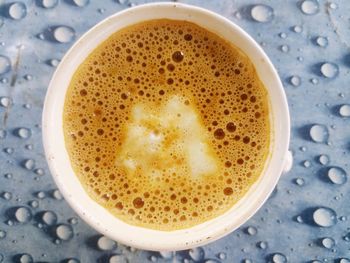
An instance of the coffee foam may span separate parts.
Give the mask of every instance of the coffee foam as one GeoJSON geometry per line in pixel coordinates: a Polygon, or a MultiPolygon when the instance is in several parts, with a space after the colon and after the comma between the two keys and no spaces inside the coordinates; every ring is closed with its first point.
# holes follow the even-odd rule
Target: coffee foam
{"type": "Polygon", "coordinates": [[[216,35],[194,24],[185,21],[153,20],[126,28],[114,34],[91,53],[74,74],[67,93],[64,110],[64,129],[66,145],[74,171],[91,197],[119,218],[129,223],[155,229],[172,230],[190,227],[220,215],[233,206],[259,177],[267,157],[270,140],[270,130],[267,92],[261,83],[249,58],[239,50],[216,35]]]}

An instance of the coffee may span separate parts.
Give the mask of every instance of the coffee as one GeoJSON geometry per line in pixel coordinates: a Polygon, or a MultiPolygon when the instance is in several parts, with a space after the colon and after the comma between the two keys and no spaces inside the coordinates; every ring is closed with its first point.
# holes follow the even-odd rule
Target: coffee
{"type": "Polygon", "coordinates": [[[130,224],[149,228],[169,231],[191,227],[221,215],[239,201],[261,174],[269,153],[270,141],[270,128],[267,92],[260,80],[249,58],[238,49],[217,35],[190,22],[161,19],[144,22],[116,32],[94,50],[77,69],[72,79],[66,95],[63,120],[66,147],[72,166],[82,185],[93,199],[117,217],[130,224]]]}

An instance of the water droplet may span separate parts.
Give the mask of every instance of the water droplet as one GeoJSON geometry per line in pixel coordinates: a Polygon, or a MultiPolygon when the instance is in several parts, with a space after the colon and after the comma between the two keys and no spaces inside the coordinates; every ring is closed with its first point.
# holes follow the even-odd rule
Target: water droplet
{"type": "Polygon", "coordinates": [[[80,260],[79,260],[75,258],[70,258],[65,261],[67,263],[80,263],[80,260]]]}
{"type": "Polygon", "coordinates": [[[341,263],[350,263],[350,259],[348,258],[340,258],[338,262],[341,263]]]}
{"type": "Polygon", "coordinates": [[[31,263],[35,262],[33,260],[33,258],[30,254],[24,253],[25,254],[21,254],[19,258],[19,263],[31,263]]]}
{"type": "Polygon", "coordinates": [[[333,10],[338,8],[337,4],[332,2],[330,3],[328,4],[330,5],[328,5],[330,9],[334,9],[333,10]]]}
{"type": "Polygon", "coordinates": [[[24,77],[25,80],[30,81],[33,79],[33,76],[29,74],[26,74],[24,77]]]}
{"type": "Polygon", "coordinates": [[[304,185],[305,182],[304,179],[300,178],[296,178],[295,181],[296,184],[300,186],[304,185]]]}
{"type": "Polygon", "coordinates": [[[300,151],[304,152],[308,149],[304,146],[301,146],[300,149],[300,151]]]}
{"type": "Polygon", "coordinates": [[[78,223],[78,219],[74,217],[73,217],[69,219],[68,218],[68,223],[73,224],[71,225],[76,225],[78,223]]]}
{"type": "Polygon", "coordinates": [[[327,165],[328,164],[330,160],[329,161],[329,156],[324,154],[321,154],[318,158],[320,164],[325,165],[327,165]]]}
{"type": "Polygon", "coordinates": [[[52,211],[45,211],[42,215],[41,219],[43,223],[49,226],[55,225],[57,222],[57,215],[52,211]]]}
{"type": "Polygon", "coordinates": [[[10,71],[11,69],[11,63],[10,59],[6,56],[2,55],[0,55],[0,75],[4,74],[10,71]]]}
{"type": "Polygon", "coordinates": [[[347,173],[342,168],[338,167],[332,167],[328,170],[327,175],[328,179],[334,184],[336,184],[341,185],[346,183],[347,179],[347,173]]]}
{"type": "Polygon", "coordinates": [[[310,79],[310,81],[313,85],[317,85],[319,83],[318,79],[314,78],[310,79]]]}
{"type": "Polygon", "coordinates": [[[0,106],[5,107],[3,108],[8,108],[12,103],[12,102],[11,98],[3,96],[4,97],[0,97],[0,106]]]}
{"type": "Polygon", "coordinates": [[[55,67],[57,67],[60,61],[61,60],[55,59],[51,59],[47,62],[50,66],[55,67]]]}
{"type": "Polygon", "coordinates": [[[112,250],[116,248],[116,244],[115,241],[112,240],[105,236],[101,236],[97,241],[97,247],[101,250],[105,251],[112,250]]]}
{"type": "Polygon", "coordinates": [[[46,196],[45,192],[41,191],[40,191],[36,193],[37,198],[42,199],[44,199],[46,196]]]}
{"type": "Polygon", "coordinates": [[[334,247],[335,245],[335,241],[334,239],[329,237],[326,237],[322,239],[321,242],[322,246],[328,249],[330,249],[334,247]]]}
{"type": "Polygon", "coordinates": [[[221,262],[215,259],[208,259],[203,262],[205,263],[221,263],[221,262]]]}
{"type": "Polygon", "coordinates": [[[315,0],[305,0],[301,3],[300,8],[301,10],[304,14],[309,15],[314,15],[319,12],[319,3],[315,0]]]}
{"type": "Polygon", "coordinates": [[[6,138],[7,132],[5,130],[1,129],[0,130],[0,139],[5,139],[6,138]]]}
{"type": "Polygon", "coordinates": [[[320,68],[320,71],[323,76],[327,78],[332,78],[330,79],[337,77],[339,73],[339,66],[337,64],[329,62],[326,62],[322,64],[320,68]]]}
{"type": "Polygon", "coordinates": [[[174,253],[171,251],[160,251],[159,253],[161,257],[165,259],[169,259],[173,258],[174,253]]]}
{"type": "Polygon", "coordinates": [[[345,216],[340,216],[339,219],[341,221],[346,221],[347,219],[347,217],[345,216]]]}
{"type": "Polygon", "coordinates": [[[13,174],[11,173],[7,173],[3,176],[7,179],[12,179],[13,178],[13,174]]]}
{"type": "Polygon", "coordinates": [[[272,257],[272,262],[275,263],[286,263],[287,261],[287,260],[286,256],[280,253],[275,253],[272,257]]]}
{"type": "Polygon", "coordinates": [[[311,138],[314,142],[321,143],[325,143],[327,142],[329,137],[329,133],[328,128],[324,125],[318,124],[314,124],[310,129],[309,133],[311,138]]]}
{"type": "Polygon", "coordinates": [[[250,226],[246,228],[246,233],[252,236],[256,235],[257,233],[257,229],[255,227],[251,226],[250,226]]]}
{"type": "Polygon", "coordinates": [[[12,193],[8,192],[3,192],[2,194],[2,198],[8,201],[12,199],[12,193]]]}
{"type": "Polygon", "coordinates": [[[15,2],[11,4],[10,5],[8,9],[8,13],[11,18],[15,20],[19,20],[24,18],[27,14],[27,9],[25,4],[21,2],[15,2]]]}
{"type": "Polygon", "coordinates": [[[0,230],[0,239],[4,239],[6,236],[6,232],[4,230],[0,230]]]}
{"type": "Polygon", "coordinates": [[[32,108],[31,104],[27,103],[26,103],[22,106],[27,109],[31,109],[32,108]]]}
{"type": "Polygon", "coordinates": [[[28,144],[24,146],[26,147],[25,148],[28,150],[33,150],[33,145],[32,144],[28,144]]]}
{"type": "Polygon", "coordinates": [[[303,31],[303,27],[299,25],[295,25],[292,29],[295,33],[301,33],[303,31]]]}
{"type": "MultiPolygon", "coordinates": [[[[99,13],[103,14],[106,10],[103,8],[99,8],[98,11],[99,13]]],[[[129,4],[130,6],[130,3],[129,4]]]]}
{"type": "Polygon", "coordinates": [[[268,243],[264,241],[261,241],[257,243],[257,247],[264,250],[267,248],[268,244],[268,243]]]}
{"type": "Polygon", "coordinates": [[[16,131],[16,135],[19,137],[23,139],[27,139],[30,138],[31,134],[31,130],[27,128],[25,128],[21,127],[23,128],[18,128],[16,131]]]}
{"type": "Polygon", "coordinates": [[[313,212],[313,219],[316,225],[320,226],[321,227],[330,227],[336,224],[337,220],[337,216],[334,210],[331,209],[326,207],[322,207],[317,209],[313,212]]]}
{"type": "Polygon", "coordinates": [[[222,252],[221,252],[217,255],[220,260],[225,260],[227,257],[226,253],[222,252]]]}
{"type": "Polygon", "coordinates": [[[89,0],[72,0],[75,5],[79,7],[83,7],[89,4],[89,0]]]}
{"type": "Polygon", "coordinates": [[[36,170],[34,171],[37,175],[42,176],[46,173],[45,172],[43,168],[36,168],[38,169],[34,169],[36,170]]]}
{"type": "Polygon", "coordinates": [[[72,229],[71,225],[65,224],[61,224],[56,227],[55,232],[58,239],[66,241],[72,239],[74,234],[73,231],[73,227],[72,229]]]}
{"type": "Polygon", "coordinates": [[[45,8],[48,9],[49,9],[53,8],[57,6],[59,2],[59,0],[40,0],[40,5],[45,8]]]}
{"type": "Polygon", "coordinates": [[[328,39],[325,37],[320,36],[315,39],[317,40],[315,40],[317,45],[321,47],[327,47],[328,45],[328,39]]]}
{"type": "Polygon", "coordinates": [[[273,8],[267,5],[259,4],[258,5],[254,5],[251,10],[251,16],[255,21],[263,23],[268,22],[270,22],[274,17],[274,12],[273,8]]]}
{"type": "Polygon", "coordinates": [[[154,255],[153,254],[150,258],[150,261],[153,262],[157,262],[157,257],[154,255]]]}
{"type": "Polygon", "coordinates": [[[239,20],[242,19],[242,15],[241,12],[237,11],[235,11],[233,15],[234,15],[235,18],[239,20]]]}
{"type": "Polygon", "coordinates": [[[24,161],[23,166],[25,169],[29,170],[33,170],[35,166],[35,161],[32,159],[28,159],[24,161]]]}
{"type": "Polygon", "coordinates": [[[122,255],[112,255],[109,259],[108,263],[128,263],[129,261],[122,255]]]}
{"type": "Polygon", "coordinates": [[[280,48],[280,50],[285,53],[289,52],[290,49],[289,46],[284,44],[285,45],[281,45],[280,48]]]}
{"type": "Polygon", "coordinates": [[[341,106],[340,105],[339,111],[339,115],[343,117],[350,117],[350,106],[349,104],[345,104],[341,106]]]}
{"type": "Polygon", "coordinates": [[[282,31],[279,35],[280,38],[285,39],[287,38],[287,34],[283,32],[282,31]]]}
{"type": "Polygon", "coordinates": [[[29,208],[25,207],[20,207],[16,209],[14,216],[17,222],[22,223],[27,223],[31,220],[32,216],[32,214],[29,208]]]}
{"type": "Polygon", "coordinates": [[[301,62],[305,59],[301,56],[298,56],[297,59],[297,60],[301,62]]]}
{"type": "Polygon", "coordinates": [[[293,86],[297,87],[300,86],[301,82],[301,78],[298,76],[294,75],[290,77],[290,82],[293,86]]]}
{"type": "Polygon", "coordinates": [[[243,261],[241,262],[246,263],[252,263],[254,262],[250,259],[243,259],[243,261]]]}
{"type": "Polygon", "coordinates": [[[39,33],[37,36],[40,40],[44,40],[45,39],[45,35],[43,33],[39,33]]]}
{"type": "Polygon", "coordinates": [[[307,160],[303,162],[303,166],[306,168],[309,168],[311,166],[311,162],[307,160]]]}
{"type": "Polygon", "coordinates": [[[349,242],[350,240],[350,232],[346,234],[343,238],[346,242],[349,242]]]}
{"type": "Polygon", "coordinates": [[[202,261],[204,259],[205,253],[203,248],[199,247],[191,249],[190,249],[188,253],[192,260],[193,259],[195,261],[202,261]]]}
{"type": "Polygon", "coordinates": [[[63,198],[62,194],[61,193],[58,189],[55,189],[52,193],[53,198],[57,200],[62,200],[63,198]]]}
{"type": "Polygon", "coordinates": [[[75,37],[75,31],[72,27],[64,26],[60,26],[56,28],[55,28],[53,32],[53,36],[56,41],[62,43],[68,43],[72,41],[75,37]]]}
{"type": "Polygon", "coordinates": [[[39,206],[39,202],[37,200],[33,200],[28,202],[29,206],[31,206],[33,208],[37,208],[39,206]]]}
{"type": "Polygon", "coordinates": [[[4,148],[4,152],[10,155],[14,153],[14,149],[10,147],[6,147],[8,148],[4,148]]]}

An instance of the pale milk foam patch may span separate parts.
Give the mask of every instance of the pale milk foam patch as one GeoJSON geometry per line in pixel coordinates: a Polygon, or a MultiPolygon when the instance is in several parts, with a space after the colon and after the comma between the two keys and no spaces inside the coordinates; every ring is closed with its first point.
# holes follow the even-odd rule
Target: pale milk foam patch
{"type": "Polygon", "coordinates": [[[164,173],[175,172],[189,176],[199,177],[203,175],[209,175],[217,172],[218,168],[218,161],[216,156],[208,141],[210,136],[201,122],[200,118],[193,105],[186,105],[186,99],[177,96],[173,96],[164,104],[151,109],[145,105],[139,104],[134,105],[130,122],[127,126],[126,139],[122,146],[119,156],[117,156],[117,162],[122,164],[129,174],[137,176],[137,173],[141,173],[150,177],[160,176],[164,173]]]}

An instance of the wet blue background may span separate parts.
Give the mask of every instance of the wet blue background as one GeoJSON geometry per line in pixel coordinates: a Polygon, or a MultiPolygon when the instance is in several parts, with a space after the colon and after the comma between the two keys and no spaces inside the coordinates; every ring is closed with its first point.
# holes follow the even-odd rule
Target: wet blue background
{"type": "Polygon", "coordinates": [[[350,257],[350,210],[349,199],[350,181],[338,186],[327,178],[327,170],[334,165],[340,167],[349,174],[350,146],[350,119],[339,115],[339,106],[350,102],[350,4],[349,0],[314,1],[319,8],[317,13],[309,16],[301,11],[302,1],[254,0],[186,0],[181,2],[202,6],[219,13],[235,22],[251,34],[267,53],[277,68],[284,85],[290,106],[292,125],[291,149],[294,156],[294,164],[291,172],[282,176],[277,188],[267,202],[252,219],[235,232],[220,240],[195,251],[178,252],[175,256],[136,250],[119,244],[106,251],[96,243],[100,235],[76,216],[64,200],[60,200],[45,161],[41,139],[41,115],[45,93],[50,79],[55,69],[53,59],[59,60],[79,36],[95,24],[110,15],[132,5],[153,1],[129,0],[92,0],[84,7],[77,7],[72,0],[60,0],[56,6],[50,9],[43,8],[42,1],[22,1],[26,6],[26,16],[18,20],[12,19],[8,12],[9,5],[14,1],[0,1],[0,54],[11,59],[12,69],[7,73],[0,75],[0,262],[20,262],[22,253],[28,253],[35,262],[68,262],[71,257],[84,262],[110,262],[127,262],[189,262],[208,262],[253,262],[310,262],[317,259],[323,262],[349,262],[342,258],[350,257]],[[336,214],[331,227],[323,227],[316,224],[312,218],[313,211],[319,207],[331,208],[336,214]],[[273,8],[273,18],[265,23],[256,22],[251,16],[251,8],[256,4],[265,4],[273,8]],[[75,38],[67,43],[59,43],[52,38],[52,28],[61,25],[69,26],[75,30],[75,38]],[[325,143],[314,143],[308,132],[313,124],[324,124],[330,135],[325,143]],[[66,224],[74,230],[74,236],[69,241],[60,240],[54,232],[58,224],[66,224]],[[323,77],[320,67],[325,61],[338,65],[338,74],[333,78],[323,77]],[[50,226],[45,225],[41,217],[46,210],[52,210],[57,216],[57,222],[50,226]],[[17,222],[14,211],[25,206],[32,216],[25,218],[24,223],[17,222]],[[330,237],[336,242],[332,248],[323,247],[321,240],[325,237],[330,237]],[[325,47],[319,46],[316,40],[318,36],[326,37],[329,44],[325,47]],[[31,130],[29,136],[20,136],[17,131],[21,126],[31,130]],[[318,157],[322,154],[329,156],[330,162],[325,165],[320,164],[318,157]],[[6,108],[7,97],[13,102],[6,108]],[[30,165],[26,160],[34,160],[34,165],[30,165]],[[299,84],[290,80],[293,75],[299,84]]]}

